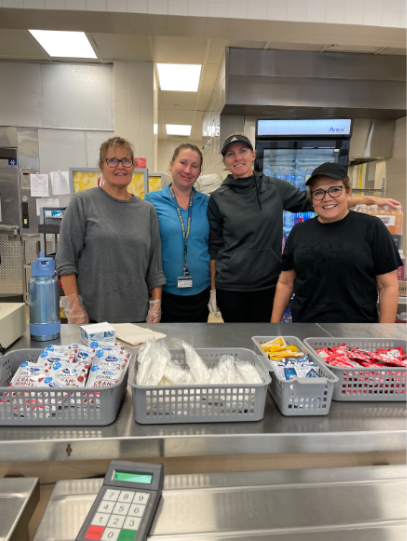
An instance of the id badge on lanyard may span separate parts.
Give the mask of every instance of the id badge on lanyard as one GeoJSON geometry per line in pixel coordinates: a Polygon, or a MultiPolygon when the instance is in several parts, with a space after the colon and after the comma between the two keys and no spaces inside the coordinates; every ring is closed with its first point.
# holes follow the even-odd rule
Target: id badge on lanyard
{"type": "Polygon", "coordinates": [[[193,286],[193,280],[188,268],[187,261],[187,245],[190,233],[192,217],[192,212],[193,194],[191,190],[190,200],[188,208],[188,215],[187,228],[185,229],[180,207],[179,207],[174,191],[170,185],[169,190],[172,200],[177,212],[181,225],[182,234],[184,243],[184,257],[183,272],[183,276],[177,277],[177,288],[189,288],[193,286]]]}

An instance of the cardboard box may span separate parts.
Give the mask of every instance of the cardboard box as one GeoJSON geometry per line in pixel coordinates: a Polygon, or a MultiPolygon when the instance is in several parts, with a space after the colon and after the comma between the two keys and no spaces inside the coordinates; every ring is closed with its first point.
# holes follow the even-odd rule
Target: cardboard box
{"type": "Polygon", "coordinates": [[[0,343],[2,347],[7,348],[21,336],[26,332],[26,305],[23,303],[0,303],[0,343]]]}
{"type": "Polygon", "coordinates": [[[399,280],[398,285],[399,283],[399,297],[406,297],[407,295],[406,291],[407,285],[407,281],[403,281],[399,280]]]}
{"type": "Polygon", "coordinates": [[[106,322],[102,322],[104,323],[100,323],[85,325],[81,325],[81,339],[84,344],[90,347],[92,342],[105,342],[114,343],[116,340],[116,333],[115,329],[111,325],[106,322]]]}

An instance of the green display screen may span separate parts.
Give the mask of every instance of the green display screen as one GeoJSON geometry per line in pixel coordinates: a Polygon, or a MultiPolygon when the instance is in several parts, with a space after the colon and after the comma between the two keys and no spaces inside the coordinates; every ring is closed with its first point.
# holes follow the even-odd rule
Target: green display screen
{"type": "Polygon", "coordinates": [[[135,483],[151,484],[153,476],[148,474],[141,474],[115,471],[114,473],[113,480],[119,481],[123,481],[135,483]]]}

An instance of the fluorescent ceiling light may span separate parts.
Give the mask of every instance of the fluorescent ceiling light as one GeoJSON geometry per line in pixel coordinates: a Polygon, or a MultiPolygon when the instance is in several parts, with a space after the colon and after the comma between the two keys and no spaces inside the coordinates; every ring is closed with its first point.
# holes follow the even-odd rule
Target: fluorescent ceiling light
{"type": "Polygon", "coordinates": [[[97,57],[89,41],[84,32],[56,31],[32,30],[28,30],[48,54],[52,57],[63,58],[61,57],[93,59],[97,57]]]}
{"type": "Polygon", "coordinates": [[[156,124],[154,123],[153,127],[153,131],[154,135],[158,134],[158,124],[156,124]]]}
{"type": "Polygon", "coordinates": [[[190,136],[192,126],[190,125],[172,125],[166,124],[166,131],[167,135],[175,135],[186,136],[190,136]]]}
{"type": "Polygon", "coordinates": [[[188,64],[157,64],[157,68],[159,77],[160,87],[162,91],[174,91],[197,92],[199,84],[201,69],[202,65],[188,64]]]}

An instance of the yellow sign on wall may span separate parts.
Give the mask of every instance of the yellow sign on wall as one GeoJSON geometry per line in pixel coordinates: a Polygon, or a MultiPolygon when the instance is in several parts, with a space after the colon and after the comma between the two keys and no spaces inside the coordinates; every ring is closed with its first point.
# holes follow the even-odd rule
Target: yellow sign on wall
{"type": "Polygon", "coordinates": [[[157,191],[162,189],[163,185],[162,179],[162,175],[161,174],[159,175],[150,175],[148,176],[149,190],[147,191],[152,192],[157,191]]]}
{"type": "MultiPolygon", "coordinates": [[[[104,178],[99,169],[89,170],[70,168],[70,176],[72,180],[74,194],[84,190],[104,185],[104,178]]],[[[147,175],[147,170],[135,170],[133,174],[132,180],[127,189],[129,193],[143,199],[145,194],[145,182],[147,175]]]]}

